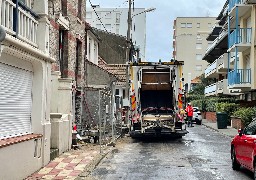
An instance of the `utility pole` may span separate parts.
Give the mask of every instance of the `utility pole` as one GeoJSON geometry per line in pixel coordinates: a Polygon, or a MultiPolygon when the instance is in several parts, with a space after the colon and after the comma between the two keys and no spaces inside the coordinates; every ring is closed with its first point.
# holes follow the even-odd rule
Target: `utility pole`
{"type": "MultiPolygon", "coordinates": [[[[132,4],[132,0],[129,0],[129,4],[128,17],[127,21],[128,25],[127,34],[127,40],[126,57],[126,85],[125,96],[128,100],[128,102],[130,101],[129,94],[130,87],[129,82],[129,63],[130,59],[129,59],[131,43],[130,41],[131,37],[131,32],[132,18],[132,14],[131,10],[132,4]]],[[[129,111],[130,111],[128,106],[128,109],[126,115],[126,123],[129,123],[129,113],[130,115],[129,111]]]]}

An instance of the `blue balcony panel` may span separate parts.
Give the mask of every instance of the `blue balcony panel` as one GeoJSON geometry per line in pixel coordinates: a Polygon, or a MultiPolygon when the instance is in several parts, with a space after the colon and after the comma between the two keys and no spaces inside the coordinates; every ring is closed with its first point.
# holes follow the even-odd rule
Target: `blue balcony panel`
{"type": "Polygon", "coordinates": [[[252,32],[252,28],[238,28],[240,29],[235,29],[229,36],[229,48],[231,48],[230,51],[233,51],[234,47],[233,49],[234,46],[238,47],[238,51],[241,52],[247,49],[251,46],[252,32]]]}
{"type": "Polygon", "coordinates": [[[234,70],[229,72],[228,75],[228,83],[229,87],[238,88],[251,88],[251,69],[236,69],[234,70]]]}

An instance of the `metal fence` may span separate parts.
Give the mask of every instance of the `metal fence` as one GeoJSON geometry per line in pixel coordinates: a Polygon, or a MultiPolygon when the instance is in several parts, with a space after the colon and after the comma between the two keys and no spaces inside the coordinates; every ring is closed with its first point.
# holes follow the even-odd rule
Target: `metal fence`
{"type": "Polygon", "coordinates": [[[78,133],[83,137],[88,140],[92,143],[99,143],[105,145],[116,139],[121,133],[121,127],[122,118],[120,110],[120,101],[116,99],[112,103],[112,93],[110,90],[102,89],[94,89],[85,89],[82,98],[82,117],[80,122],[76,122],[77,126],[78,133]],[[113,111],[114,110],[114,114],[111,114],[113,111]]]}

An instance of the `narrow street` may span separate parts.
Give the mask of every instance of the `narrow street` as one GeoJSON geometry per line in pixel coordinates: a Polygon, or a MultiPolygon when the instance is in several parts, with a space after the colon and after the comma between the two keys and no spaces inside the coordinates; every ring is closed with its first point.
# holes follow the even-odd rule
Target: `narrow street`
{"type": "Polygon", "coordinates": [[[243,169],[237,172],[232,170],[231,166],[230,151],[230,144],[231,138],[223,136],[217,132],[207,128],[204,126],[195,126],[196,127],[189,128],[189,132],[183,139],[168,141],[164,141],[144,142],[135,140],[131,140],[127,143],[122,144],[122,146],[117,146],[118,150],[105,158],[91,174],[90,179],[103,179],[107,180],[124,179],[130,179],[128,180],[137,179],[145,180],[152,179],[161,179],[165,180],[169,179],[190,180],[198,180],[196,179],[205,180],[217,179],[234,180],[249,180],[253,178],[253,174],[247,170],[243,169]]]}

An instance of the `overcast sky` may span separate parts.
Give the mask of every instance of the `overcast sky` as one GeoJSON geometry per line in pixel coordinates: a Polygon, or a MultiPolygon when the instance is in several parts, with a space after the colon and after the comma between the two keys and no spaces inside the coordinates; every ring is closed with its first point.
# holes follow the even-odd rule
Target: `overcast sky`
{"type": "MultiPolygon", "coordinates": [[[[172,0],[171,0],[135,0],[135,8],[145,8],[156,7],[156,11],[147,13],[147,31],[146,38],[147,36],[146,53],[146,61],[158,61],[160,58],[163,61],[169,61],[172,57],[172,52],[173,22],[176,17],[200,17],[205,16],[216,17],[219,13],[227,0],[172,0]]],[[[128,8],[128,3],[124,3],[126,0],[91,0],[92,4],[99,4],[103,8],[110,8],[123,7],[128,8]]],[[[87,6],[90,5],[88,1],[87,1],[87,6]]]]}

